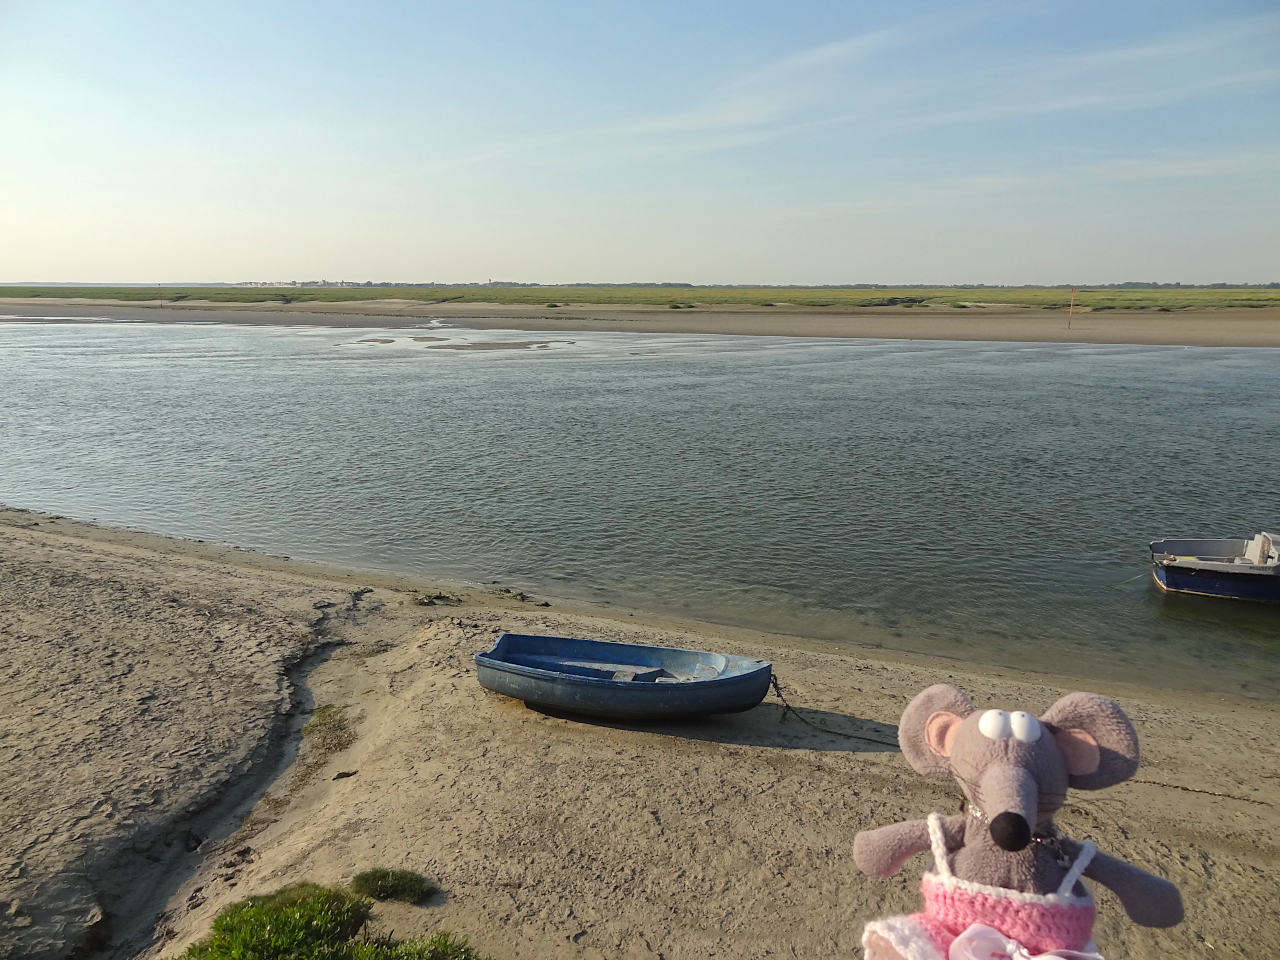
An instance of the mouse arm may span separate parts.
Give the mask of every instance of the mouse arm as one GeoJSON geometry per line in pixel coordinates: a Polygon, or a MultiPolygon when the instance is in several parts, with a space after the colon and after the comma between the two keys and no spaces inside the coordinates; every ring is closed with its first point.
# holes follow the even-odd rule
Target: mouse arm
{"type": "MultiPolygon", "coordinates": [[[[859,869],[868,875],[888,877],[896,873],[906,860],[931,847],[927,820],[915,820],[893,824],[871,830],[859,832],[854,839],[854,860],[859,869]]],[[[964,815],[955,815],[943,819],[943,832],[949,849],[954,849],[963,843],[964,829],[964,815]]]]}
{"type": "Polygon", "coordinates": [[[1098,852],[1084,872],[1085,876],[1110,889],[1120,900],[1130,918],[1137,924],[1148,927],[1164,928],[1174,926],[1184,918],[1184,911],[1181,896],[1176,886],[1120,859],[1098,852]]]}

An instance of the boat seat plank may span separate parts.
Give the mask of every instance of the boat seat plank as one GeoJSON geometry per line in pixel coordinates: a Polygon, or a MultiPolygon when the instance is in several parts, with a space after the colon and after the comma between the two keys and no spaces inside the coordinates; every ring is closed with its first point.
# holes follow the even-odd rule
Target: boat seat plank
{"type": "Polygon", "coordinates": [[[613,673],[611,679],[619,681],[634,682],[632,681],[645,682],[666,681],[674,678],[666,676],[662,670],[658,668],[643,669],[629,668],[619,670],[613,673]]]}

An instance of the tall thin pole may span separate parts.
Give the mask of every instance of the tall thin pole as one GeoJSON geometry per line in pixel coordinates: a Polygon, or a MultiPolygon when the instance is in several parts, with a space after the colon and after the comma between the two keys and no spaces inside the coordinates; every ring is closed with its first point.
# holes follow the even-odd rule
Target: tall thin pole
{"type": "Polygon", "coordinates": [[[1068,315],[1068,330],[1071,330],[1071,321],[1074,309],[1074,301],[1077,288],[1072,286],[1071,291],[1068,315]]]}

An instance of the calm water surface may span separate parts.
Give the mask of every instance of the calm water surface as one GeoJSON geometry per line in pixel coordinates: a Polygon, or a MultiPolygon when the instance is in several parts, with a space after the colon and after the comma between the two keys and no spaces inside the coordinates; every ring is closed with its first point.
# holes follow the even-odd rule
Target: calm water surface
{"type": "Polygon", "coordinates": [[[1280,608],[1160,595],[1147,576],[1145,543],[1163,535],[1243,536],[1280,527],[1280,350],[1257,349],[835,340],[635,334],[353,330],[196,325],[0,323],[0,502],[349,565],[507,585],[535,592],[1090,678],[1125,679],[1275,698],[1280,691],[1280,608]],[[444,351],[414,335],[470,342],[556,340],[545,348],[484,352],[444,351]]]}

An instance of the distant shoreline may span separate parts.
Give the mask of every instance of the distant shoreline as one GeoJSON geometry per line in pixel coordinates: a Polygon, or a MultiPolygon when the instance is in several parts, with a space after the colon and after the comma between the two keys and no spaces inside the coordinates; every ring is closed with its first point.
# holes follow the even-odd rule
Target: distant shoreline
{"type": "Polygon", "coordinates": [[[1123,344],[1251,347],[1280,347],[1280,306],[1189,308],[1168,312],[1148,309],[1081,310],[1068,318],[1067,310],[996,304],[963,308],[941,305],[854,307],[833,307],[709,305],[675,310],[643,304],[575,304],[560,306],[459,302],[430,303],[416,300],[280,303],[217,303],[205,301],[132,301],[40,297],[0,299],[0,315],[23,319],[47,317],[129,319],[171,323],[213,322],[258,325],[411,328],[433,318],[463,328],[561,332],[603,331],[610,332],[710,334],[757,336],[1023,342],[1081,342],[1123,344]]]}

